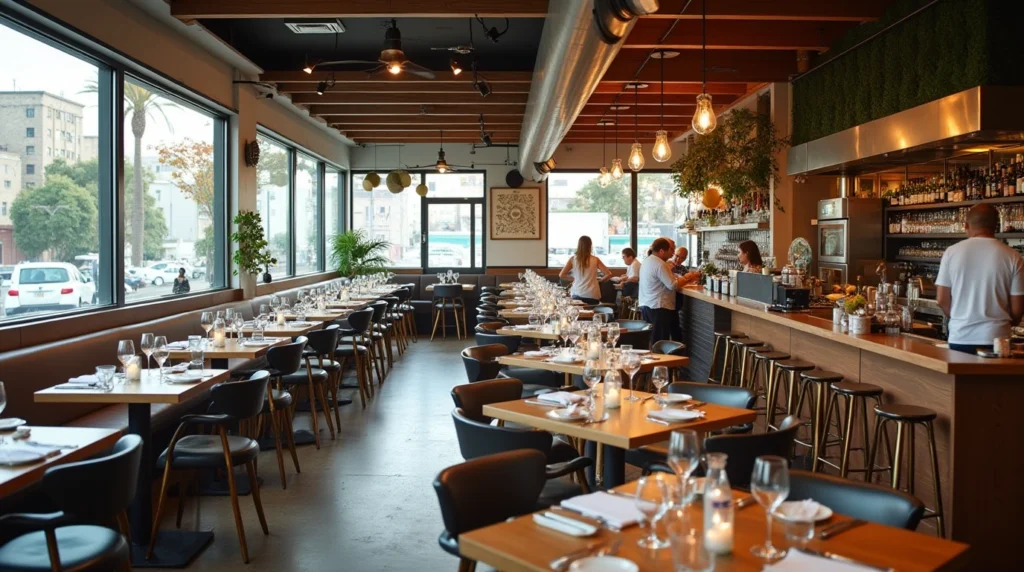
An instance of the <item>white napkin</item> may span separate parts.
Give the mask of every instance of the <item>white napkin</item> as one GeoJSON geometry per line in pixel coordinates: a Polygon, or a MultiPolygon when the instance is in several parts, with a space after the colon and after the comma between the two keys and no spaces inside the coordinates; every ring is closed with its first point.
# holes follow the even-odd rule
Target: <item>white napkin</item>
{"type": "Polygon", "coordinates": [[[779,507],[778,511],[785,519],[801,522],[813,522],[819,510],[821,505],[817,502],[811,499],[788,502],[779,507]]]}
{"type": "Polygon", "coordinates": [[[524,325],[515,325],[514,324],[513,329],[518,330],[533,330],[537,329],[537,326],[526,324],[524,325]]]}
{"type": "Polygon", "coordinates": [[[551,361],[556,363],[560,363],[567,364],[576,363],[578,360],[573,354],[559,353],[550,360],[551,361]]]}
{"type": "Polygon", "coordinates": [[[93,374],[86,374],[78,377],[70,378],[67,382],[67,384],[81,385],[85,385],[90,386],[98,384],[99,381],[97,376],[93,374]]]}
{"type": "Polygon", "coordinates": [[[183,363],[173,366],[169,366],[164,369],[165,373],[182,373],[188,369],[190,364],[186,362],[187,363],[183,363]]]}
{"type": "Polygon", "coordinates": [[[528,351],[524,352],[524,357],[546,357],[549,355],[545,351],[541,351],[528,351]]]}
{"type": "Polygon", "coordinates": [[[686,421],[705,417],[704,413],[699,411],[679,409],[652,409],[646,414],[650,417],[670,422],[686,421]]]}
{"type": "Polygon", "coordinates": [[[16,452],[20,451],[42,455],[46,457],[57,456],[60,452],[60,448],[54,446],[32,442],[19,441],[12,444],[4,445],[2,451],[16,452]]]}
{"type": "Polygon", "coordinates": [[[174,350],[182,350],[188,348],[188,341],[175,341],[170,343],[166,344],[167,348],[174,350]]]}
{"type": "Polygon", "coordinates": [[[765,565],[762,570],[766,572],[860,572],[874,569],[869,567],[847,562],[824,558],[813,555],[797,550],[789,550],[785,558],[772,565],[765,565]]]}
{"type": "Polygon", "coordinates": [[[585,399],[584,396],[564,391],[558,391],[556,392],[545,393],[536,396],[536,399],[543,402],[554,403],[565,406],[581,402],[585,399]]]}
{"type": "Polygon", "coordinates": [[[625,496],[613,495],[602,491],[578,496],[562,501],[561,505],[591,518],[602,519],[612,526],[622,528],[636,523],[644,519],[643,514],[636,508],[634,499],[625,496]]]}

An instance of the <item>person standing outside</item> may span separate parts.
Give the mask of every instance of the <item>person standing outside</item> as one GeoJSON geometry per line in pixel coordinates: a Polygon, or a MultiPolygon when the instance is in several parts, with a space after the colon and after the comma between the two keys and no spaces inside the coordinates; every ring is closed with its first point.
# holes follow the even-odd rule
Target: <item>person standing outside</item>
{"type": "Polygon", "coordinates": [[[562,280],[572,279],[570,294],[572,298],[580,300],[587,304],[597,305],[600,301],[601,295],[600,282],[611,278],[611,273],[601,260],[592,254],[592,242],[589,236],[584,235],[579,238],[576,251],[573,257],[569,259],[559,274],[562,280]],[[598,279],[597,275],[599,269],[604,275],[603,279],[598,279]]]}
{"type": "Polygon", "coordinates": [[[172,294],[178,295],[178,294],[190,293],[190,284],[188,279],[186,276],[186,268],[179,268],[179,272],[173,283],[172,290],[172,294]]]}
{"type": "Polygon", "coordinates": [[[939,272],[935,281],[937,288],[937,303],[948,318],[948,341],[950,349],[974,354],[977,349],[991,349],[995,338],[1010,337],[1012,327],[1018,324],[1024,314],[1024,259],[1014,250],[994,237],[999,221],[998,212],[989,204],[979,204],[969,210],[965,223],[968,238],[946,249],[941,259],[939,272]]]}
{"type": "Polygon", "coordinates": [[[685,285],[687,278],[674,276],[667,262],[674,250],[670,241],[663,237],[655,240],[651,246],[652,254],[641,263],[639,278],[639,306],[643,319],[653,326],[651,342],[671,339],[678,329],[673,325],[679,321],[676,311],[676,289],[685,285]]]}

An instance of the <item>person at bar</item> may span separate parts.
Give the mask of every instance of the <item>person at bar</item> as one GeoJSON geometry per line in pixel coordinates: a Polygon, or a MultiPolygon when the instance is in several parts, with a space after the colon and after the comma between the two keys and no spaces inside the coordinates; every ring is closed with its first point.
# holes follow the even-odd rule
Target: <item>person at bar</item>
{"type": "Polygon", "coordinates": [[[759,248],[755,242],[751,240],[747,240],[740,243],[738,246],[739,251],[738,258],[739,263],[743,265],[742,272],[758,273],[762,273],[763,263],[759,248]]]}
{"type": "Polygon", "coordinates": [[[1014,250],[994,237],[999,224],[999,213],[989,204],[979,204],[969,210],[965,222],[968,238],[946,249],[941,259],[939,271],[935,281],[937,288],[937,304],[948,318],[948,341],[950,349],[974,354],[979,349],[992,349],[994,339],[1010,337],[1012,327],[1019,323],[1024,313],[1024,259],[1014,250]]]}
{"type": "Polygon", "coordinates": [[[688,258],[688,249],[681,246],[675,249],[674,254],[670,260],[673,274],[678,276],[682,276],[688,273],[689,269],[685,263],[688,258]]]}
{"type": "Polygon", "coordinates": [[[639,289],[638,300],[642,318],[653,326],[651,342],[671,339],[676,335],[678,319],[676,311],[676,290],[683,287],[688,282],[688,277],[677,277],[673,275],[667,262],[674,252],[673,245],[669,239],[661,237],[655,240],[651,246],[652,255],[645,258],[641,265],[639,277],[639,289]]]}
{"type": "Polygon", "coordinates": [[[558,276],[564,280],[571,280],[570,296],[591,305],[600,303],[601,293],[600,282],[607,280],[611,277],[610,271],[598,257],[592,255],[592,239],[588,236],[584,235],[579,238],[576,251],[573,257],[568,260],[558,276]],[[599,269],[603,274],[603,278],[599,279],[597,275],[599,269]]]}
{"type": "Polygon", "coordinates": [[[616,284],[616,288],[622,291],[622,295],[635,297],[637,292],[637,286],[639,279],[640,261],[637,260],[636,253],[632,248],[628,247],[621,250],[622,259],[626,267],[625,275],[612,277],[610,280],[616,284]]]}

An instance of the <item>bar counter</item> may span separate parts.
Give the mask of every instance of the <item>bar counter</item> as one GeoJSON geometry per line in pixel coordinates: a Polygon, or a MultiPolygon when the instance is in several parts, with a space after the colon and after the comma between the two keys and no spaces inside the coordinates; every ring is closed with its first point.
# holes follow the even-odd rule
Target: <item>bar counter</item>
{"type": "MultiPolygon", "coordinates": [[[[883,402],[923,406],[938,412],[935,428],[946,533],[949,538],[971,544],[971,564],[1005,564],[1006,549],[1017,541],[1020,515],[1024,514],[1024,497],[1021,493],[1024,471],[1024,441],[1015,420],[1024,413],[1024,360],[982,358],[936,346],[940,343],[909,336],[890,337],[883,334],[849,335],[834,327],[831,320],[805,313],[765,312],[763,304],[689,288],[683,291],[680,319],[684,340],[690,348],[690,378],[703,381],[709,372],[715,330],[736,330],[823,369],[843,374],[847,381],[870,383],[884,388],[883,402]]],[[[934,509],[932,478],[923,429],[916,442],[916,474],[914,494],[934,509]]],[[[851,453],[851,468],[864,467],[863,455],[856,451],[851,453]]],[[[935,519],[925,519],[918,530],[933,534],[935,519]]],[[[885,471],[882,476],[886,483],[891,475],[885,471]]],[[[859,446],[861,440],[854,438],[853,447],[859,446]]],[[[873,428],[874,414],[868,415],[873,428]]],[[[850,477],[861,480],[860,473],[850,477]]],[[[838,454],[838,446],[829,451],[838,454]]]]}

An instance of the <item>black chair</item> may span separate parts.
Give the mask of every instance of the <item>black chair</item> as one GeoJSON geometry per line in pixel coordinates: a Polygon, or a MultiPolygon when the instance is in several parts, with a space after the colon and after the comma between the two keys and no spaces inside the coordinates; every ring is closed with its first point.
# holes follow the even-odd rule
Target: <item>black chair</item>
{"type": "Polygon", "coordinates": [[[475,333],[497,334],[497,330],[506,326],[508,322],[502,321],[484,321],[482,322],[478,320],[478,322],[474,329],[475,333]]]}
{"type": "Polygon", "coordinates": [[[462,339],[462,332],[466,332],[465,309],[463,298],[463,288],[461,284],[438,284],[434,286],[432,303],[433,313],[432,317],[433,325],[431,340],[433,340],[440,322],[443,337],[446,337],[446,314],[451,310],[456,329],[457,339],[462,339]],[[461,330],[460,327],[460,315],[461,317],[461,330]]]}
{"type": "Polygon", "coordinates": [[[240,512],[233,468],[242,464],[246,467],[255,508],[264,534],[270,535],[260,498],[259,484],[254,465],[260,450],[256,440],[244,435],[228,435],[228,429],[236,425],[243,426],[261,413],[268,390],[269,372],[258,372],[252,379],[218,384],[210,389],[210,413],[184,416],[168,447],[160,456],[157,462],[165,466],[156,512],[154,516],[152,535],[146,558],[151,558],[156,539],[172,470],[224,469],[227,477],[237,531],[244,563],[249,562],[246,540],[240,512]],[[182,435],[187,429],[198,426],[209,429],[211,434],[182,435]]]}
{"type": "Polygon", "coordinates": [[[579,455],[576,449],[567,443],[555,439],[551,433],[539,429],[499,426],[475,421],[466,416],[461,409],[456,408],[452,413],[462,456],[467,460],[507,451],[523,449],[534,449],[544,454],[547,460],[546,474],[548,481],[540,496],[539,505],[545,507],[553,505],[567,498],[590,492],[584,470],[593,464],[593,459],[579,455]],[[575,475],[580,485],[560,477],[575,475]]]}
{"type": "MultiPolygon", "coordinates": [[[[276,388],[268,384],[268,392],[261,415],[264,421],[268,420],[274,438],[275,448],[282,488],[287,489],[282,448],[282,433],[297,473],[301,473],[294,442],[293,425],[293,395],[280,387],[276,388]]],[[[270,370],[253,374],[253,380],[265,376],[272,380],[283,375],[291,375],[298,371],[303,362],[303,355],[306,345],[306,338],[301,336],[293,342],[285,345],[270,348],[266,355],[270,370]]]]}
{"type": "MultiPolygon", "coordinates": [[[[394,295],[382,298],[388,304],[385,320],[387,327],[386,333],[397,350],[399,356],[404,354],[406,342],[406,336],[404,332],[403,317],[398,310],[401,301],[399,297],[394,295]]],[[[393,367],[394,356],[389,342],[388,348],[389,356],[393,367]]]]}
{"type": "Polygon", "coordinates": [[[386,335],[386,327],[385,320],[388,304],[384,301],[380,300],[370,303],[368,306],[374,310],[371,327],[367,334],[368,339],[371,338],[373,343],[370,346],[379,366],[378,375],[378,386],[381,386],[390,366],[390,344],[386,335]]]}
{"type": "Polygon", "coordinates": [[[505,290],[505,289],[499,286],[491,286],[487,285],[481,287],[481,292],[491,294],[495,294],[495,295],[499,294],[505,290]]]}
{"type": "Polygon", "coordinates": [[[469,383],[502,377],[517,379],[523,382],[523,398],[550,391],[559,384],[551,385],[552,379],[557,379],[557,375],[540,375],[535,372],[546,374],[554,373],[526,368],[513,368],[503,369],[497,358],[509,354],[508,350],[503,344],[491,344],[479,346],[472,346],[464,349],[461,354],[469,383]],[[525,380],[511,373],[524,374],[530,379],[525,380]],[[541,384],[533,383],[538,380],[546,382],[541,384]]]}
{"type": "Polygon", "coordinates": [[[516,335],[502,335],[494,333],[489,333],[475,332],[475,341],[477,345],[500,344],[505,346],[510,354],[518,352],[523,337],[516,335]]]}
{"type": "Polygon", "coordinates": [[[593,307],[594,314],[603,314],[608,316],[607,320],[613,320],[615,315],[615,308],[603,305],[598,305],[593,307]]]}
{"type": "Polygon", "coordinates": [[[501,522],[509,518],[528,514],[535,510],[538,497],[546,482],[546,459],[543,453],[535,450],[516,450],[471,460],[442,470],[433,483],[438,499],[445,528],[438,540],[440,547],[447,552],[461,558],[459,570],[469,572],[475,569],[475,561],[462,557],[459,550],[459,534],[501,522]]]}
{"type": "Polygon", "coordinates": [[[477,313],[475,318],[478,325],[484,323],[505,321],[503,322],[507,323],[508,321],[500,317],[497,313],[491,312],[484,312],[482,313],[477,313]]]}
{"type": "Polygon", "coordinates": [[[118,528],[127,533],[126,510],[135,495],[142,456],[142,439],[137,435],[127,435],[120,438],[108,455],[88,460],[58,465],[47,469],[38,485],[58,511],[50,513],[9,513],[0,517],[0,531],[30,532],[17,536],[0,546],[0,570],[22,571],[81,570],[114,570],[130,568],[130,546],[118,528]]]}
{"type": "MultiPolygon", "coordinates": [[[[350,313],[346,318],[350,328],[342,331],[342,335],[339,339],[339,344],[335,352],[336,359],[340,362],[339,380],[344,379],[344,367],[348,360],[352,358],[355,368],[358,388],[363,408],[365,408],[367,398],[373,394],[371,356],[369,346],[365,342],[365,335],[371,324],[374,309],[368,308],[350,313]]],[[[351,387],[342,385],[341,387],[351,387]]]]}
{"type": "Polygon", "coordinates": [[[410,302],[412,289],[404,287],[395,292],[395,296],[399,298],[399,304],[396,310],[401,314],[402,320],[402,324],[407,340],[411,339],[414,343],[418,341],[418,337],[414,317],[414,308],[410,302]]]}
{"type": "Polygon", "coordinates": [[[650,349],[654,353],[677,356],[685,356],[686,354],[687,346],[683,343],[671,340],[661,340],[653,343],[650,349]]]}
{"type": "Polygon", "coordinates": [[[498,378],[495,379],[459,385],[452,388],[451,395],[456,407],[461,409],[465,416],[474,421],[487,424],[491,423],[492,419],[483,415],[482,410],[484,405],[521,399],[523,387],[521,380],[509,378],[498,378]]]}
{"type": "Polygon", "coordinates": [[[495,311],[496,312],[500,310],[500,306],[496,303],[483,300],[480,300],[476,308],[479,310],[495,311]]]}
{"type": "Polygon", "coordinates": [[[845,479],[824,474],[797,470],[790,470],[790,489],[787,500],[801,500],[811,498],[837,512],[853,517],[885,525],[912,530],[916,529],[925,511],[923,502],[909,494],[888,487],[845,479]]]}
{"type": "Polygon", "coordinates": [[[336,437],[333,420],[327,402],[326,389],[332,380],[332,374],[325,367],[340,372],[340,364],[333,359],[338,344],[340,329],[333,325],[325,329],[311,331],[295,341],[304,340],[307,345],[303,356],[304,364],[293,373],[280,375],[277,382],[290,389],[293,394],[304,388],[307,395],[316,449],[320,449],[318,410],[318,402],[326,419],[332,441],[336,437]],[[315,358],[320,364],[314,368],[310,359],[315,358]]]}

